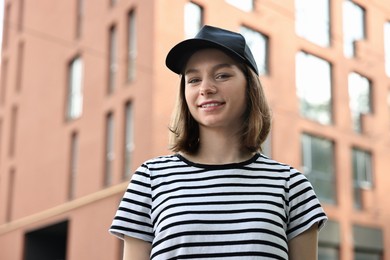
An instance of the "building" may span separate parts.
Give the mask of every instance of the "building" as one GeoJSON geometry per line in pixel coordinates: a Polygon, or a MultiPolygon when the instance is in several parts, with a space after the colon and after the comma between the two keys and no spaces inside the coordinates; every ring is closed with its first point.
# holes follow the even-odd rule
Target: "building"
{"type": "Polygon", "coordinates": [[[274,121],[271,135],[264,148],[265,152],[276,160],[290,164],[304,172],[313,185],[329,217],[329,222],[320,234],[319,259],[390,259],[390,204],[386,196],[390,185],[389,165],[390,153],[390,2],[383,0],[320,0],[316,1],[304,0],[287,1],[273,0],[254,1],[214,0],[97,0],[93,1],[5,0],[5,12],[0,89],[0,259],[121,259],[122,242],[108,234],[108,228],[132,172],[146,159],[168,153],[168,128],[179,79],[164,66],[165,55],[174,44],[192,35],[205,23],[243,32],[255,55],[262,74],[261,78],[273,112],[274,121]]]}

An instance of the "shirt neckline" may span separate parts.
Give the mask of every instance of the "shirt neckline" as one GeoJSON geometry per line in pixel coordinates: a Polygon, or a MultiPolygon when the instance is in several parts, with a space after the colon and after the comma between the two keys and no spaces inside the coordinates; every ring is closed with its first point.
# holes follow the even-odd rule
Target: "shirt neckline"
{"type": "Polygon", "coordinates": [[[198,163],[191,161],[180,154],[176,152],[175,156],[188,165],[191,166],[199,168],[208,169],[230,169],[239,168],[250,164],[254,162],[260,157],[260,153],[256,153],[250,158],[244,161],[235,163],[219,164],[206,164],[198,163]]]}

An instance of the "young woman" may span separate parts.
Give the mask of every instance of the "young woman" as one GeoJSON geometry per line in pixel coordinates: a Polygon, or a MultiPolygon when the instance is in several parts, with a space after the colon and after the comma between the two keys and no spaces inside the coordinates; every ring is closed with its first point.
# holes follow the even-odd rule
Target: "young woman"
{"type": "Polygon", "coordinates": [[[268,135],[271,123],[270,112],[258,76],[257,66],[243,36],[237,33],[206,25],[194,38],[181,42],[171,49],[166,60],[167,67],[181,76],[180,92],[174,121],[171,127],[173,155],[154,158],[142,164],[134,174],[113,221],[110,232],[125,240],[124,260],[210,259],[279,259],[310,260],[317,259],[317,233],[326,220],[326,216],[310,184],[304,176],[292,167],[272,160],[261,154],[261,145],[268,135]]]}

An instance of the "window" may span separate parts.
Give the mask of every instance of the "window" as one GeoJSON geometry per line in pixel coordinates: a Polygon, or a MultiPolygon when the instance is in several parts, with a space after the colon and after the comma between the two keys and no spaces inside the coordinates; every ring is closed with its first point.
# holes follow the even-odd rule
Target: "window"
{"type": "Polygon", "coordinates": [[[83,101],[83,92],[82,88],[83,82],[83,63],[80,57],[76,57],[76,58],[72,60],[69,66],[69,73],[68,94],[67,115],[67,119],[75,119],[80,117],[82,113],[83,101]]]}
{"type": "Polygon", "coordinates": [[[11,5],[12,4],[8,3],[5,8],[4,11],[4,24],[3,29],[4,27],[3,33],[2,44],[4,49],[6,49],[8,45],[9,35],[11,25],[10,22],[11,9],[11,5]]]}
{"type": "Polygon", "coordinates": [[[390,76],[390,22],[386,22],[384,26],[384,42],[385,64],[385,68],[386,74],[389,78],[390,76]]]}
{"type": "Polygon", "coordinates": [[[240,32],[245,38],[248,45],[251,50],[255,60],[258,67],[259,72],[260,76],[268,73],[268,38],[262,34],[258,32],[243,26],[240,27],[240,32]]]}
{"type": "Polygon", "coordinates": [[[19,11],[18,18],[18,30],[19,32],[23,31],[24,23],[23,25],[24,21],[24,0],[19,0],[19,8],[18,13],[19,11]]]}
{"type": "Polygon", "coordinates": [[[1,74],[0,81],[1,79],[0,92],[0,105],[4,105],[5,103],[6,97],[6,93],[8,81],[8,59],[4,59],[2,60],[1,69],[1,74]]]}
{"type": "Polygon", "coordinates": [[[201,28],[203,24],[203,11],[202,7],[194,3],[190,2],[189,2],[185,4],[184,11],[184,21],[185,37],[187,38],[191,38],[195,36],[201,28]]]}
{"type": "Polygon", "coordinates": [[[332,121],[332,101],[331,88],[332,90],[331,81],[331,66],[329,62],[304,52],[299,52],[296,56],[296,78],[297,94],[300,104],[300,113],[305,117],[314,121],[316,121],[322,124],[330,124],[332,121]]]}
{"type": "Polygon", "coordinates": [[[111,94],[114,92],[116,85],[117,64],[117,38],[115,25],[110,28],[109,35],[109,66],[108,87],[108,93],[111,94]]]}
{"type": "Polygon", "coordinates": [[[109,186],[112,182],[114,155],[114,121],[113,114],[109,113],[106,118],[106,137],[105,158],[105,163],[104,182],[104,186],[109,186]]]}
{"type": "Polygon", "coordinates": [[[235,7],[247,12],[250,12],[254,10],[254,0],[225,0],[226,2],[235,7]]]}
{"type": "Polygon", "coordinates": [[[68,197],[69,199],[73,199],[75,197],[76,191],[77,174],[78,162],[78,151],[79,147],[78,142],[78,134],[74,132],[71,136],[70,150],[69,177],[69,186],[68,197]]]}
{"type": "Polygon", "coordinates": [[[9,156],[10,158],[14,157],[15,153],[16,137],[17,130],[18,114],[18,108],[17,106],[13,106],[11,112],[10,132],[9,145],[9,156]]]}
{"type": "Polygon", "coordinates": [[[348,81],[348,86],[350,102],[350,108],[352,117],[353,129],[360,134],[363,130],[362,120],[362,116],[368,114],[372,112],[371,90],[371,86],[370,81],[366,78],[354,72],[349,74],[348,81]]]}
{"type": "Polygon", "coordinates": [[[377,228],[354,225],[353,228],[354,257],[354,260],[380,260],[384,259],[383,256],[384,249],[383,232],[381,229],[377,228]]]}
{"type": "Polygon", "coordinates": [[[365,251],[363,250],[355,250],[354,255],[354,260],[383,260],[382,255],[381,253],[365,251]]]}
{"type": "Polygon", "coordinates": [[[24,242],[25,246],[24,253],[24,260],[47,259],[67,259],[68,224],[68,221],[64,221],[59,223],[32,231],[25,234],[24,242]]]}
{"type": "Polygon", "coordinates": [[[330,246],[319,245],[318,248],[318,260],[338,260],[339,258],[339,248],[330,246]]]}
{"type": "Polygon", "coordinates": [[[14,198],[15,180],[16,174],[14,169],[12,168],[11,167],[8,177],[8,181],[7,200],[6,217],[6,221],[8,222],[12,220],[12,215],[14,198]]]}
{"type": "Polygon", "coordinates": [[[128,13],[127,28],[128,32],[127,41],[127,81],[129,82],[135,79],[136,71],[136,67],[137,45],[137,41],[136,20],[136,15],[134,10],[132,10],[128,13]]]}
{"type": "Polygon", "coordinates": [[[125,106],[125,132],[124,163],[124,170],[123,175],[124,179],[127,179],[131,174],[131,164],[132,154],[134,150],[134,130],[133,121],[134,123],[133,116],[133,110],[132,105],[129,101],[125,106]]]}
{"type": "Polygon", "coordinates": [[[298,35],[310,41],[323,47],[328,47],[330,44],[330,25],[329,4],[329,0],[319,0],[315,1],[309,0],[295,0],[295,9],[296,17],[295,26],[297,35],[298,35]]]}
{"type": "Polygon", "coordinates": [[[336,201],[335,178],[334,173],[334,143],[326,139],[321,138],[306,134],[303,134],[301,138],[302,152],[302,166],[303,172],[307,177],[313,186],[316,193],[320,200],[323,202],[334,204],[336,201]]]}
{"type": "Polygon", "coordinates": [[[337,260],[339,259],[341,239],[340,225],[339,222],[329,219],[327,223],[325,228],[319,233],[318,240],[318,260],[337,260]]]}
{"type": "Polygon", "coordinates": [[[81,38],[82,34],[83,23],[84,17],[84,0],[77,0],[76,13],[76,38],[81,38]]]}
{"type": "Polygon", "coordinates": [[[24,42],[19,42],[18,47],[17,57],[16,78],[15,80],[16,84],[15,89],[16,87],[16,92],[20,92],[20,91],[22,87],[23,69],[24,53],[24,42]]]}
{"type": "Polygon", "coordinates": [[[365,39],[366,35],[365,34],[365,10],[361,7],[353,2],[349,0],[344,0],[343,7],[343,26],[344,48],[344,55],[349,58],[354,57],[356,53],[355,46],[355,42],[361,40],[365,39]]]}
{"type": "Polygon", "coordinates": [[[372,188],[373,184],[372,162],[371,153],[357,148],[353,148],[352,153],[352,160],[353,180],[353,184],[354,204],[355,208],[359,209],[363,208],[362,196],[361,192],[362,188],[372,188]]]}

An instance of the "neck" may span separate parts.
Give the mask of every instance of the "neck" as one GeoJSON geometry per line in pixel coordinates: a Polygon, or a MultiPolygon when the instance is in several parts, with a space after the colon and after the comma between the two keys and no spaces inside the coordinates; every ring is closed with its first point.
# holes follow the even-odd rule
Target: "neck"
{"type": "Polygon", "coordinates": [[[186,155],[189,159],[193,161],[198,163],[209,164],[219,164],[236,163],[244,161],[250,159],[254,153],[248,151],[244,151],[241,146],[239,136],[228,131],[224,131],[212,130],[209,129],[205,130],[200,129],[200,142],[199,149],[196,154],[192,155],[186,155]]]}

